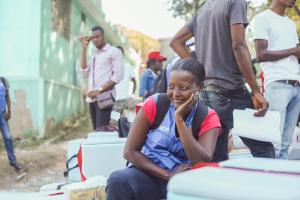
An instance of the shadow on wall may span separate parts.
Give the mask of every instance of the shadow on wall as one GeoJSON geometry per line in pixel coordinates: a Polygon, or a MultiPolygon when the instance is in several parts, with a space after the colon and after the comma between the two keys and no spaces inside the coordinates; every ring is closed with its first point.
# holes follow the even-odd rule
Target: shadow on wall
{"type": "Polygon", "coordinates": [[[15,102],[12,102],[11,107],[12,116],[10,121],[9,121],[12,137],[21,137],[24,133],[33,132],[33,125],[32,118],[30,110],[26,108],[26,100],[27,102],[26,92],[22,90],[16,90],[15,93],[15,102]]]}

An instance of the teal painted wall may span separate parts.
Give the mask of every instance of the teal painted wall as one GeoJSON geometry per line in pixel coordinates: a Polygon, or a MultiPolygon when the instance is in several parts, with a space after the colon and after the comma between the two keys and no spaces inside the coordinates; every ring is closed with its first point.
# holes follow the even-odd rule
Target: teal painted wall
{"type": "Polygon", "coordinates": [[[42,35],[40,57],[41,62],[40,66],[41,76],[45,81],[43,93],[44,93],[44,128],[47,132],[51,125],[61,121],[69,117],[76,115],[84,106],[83,99],[79,84],[80,78],[77,72],[78,72],[80,60],[80,55],[78,50],[80,43],[77,35],[78,29],[81,27],[85,28],[81,23],[81,13],[71,0],[70,32],[70,37],[68,40],[58,33],[52,31],[52,12],[51,8],[52,4],[51,0],[43,0],[42,5],[42,35]]]}
{"type": "Polygon", "coordinates": [[[61,83],[72,84],[74,83],[74,57],[73,50],[74,50],[72,38],[68,41],[56,32],[52,32],[52,24],[51,17],[52,19],[51,4],[51,0],[42,0],[42,27],[41,31],[42,33],[41,48],[41,52],[40,56],[41,60],[41,75],[44,79],[49,80],[54,79],[61,83]]]}
{"type": "MultiPolygon", "coordinates": [[[[81,89],[85,82],[81,77],[79,73],[80,66],[81,46],[79,40],[80,36],[89,34],[90,30],[93,25],[101,25],[105,29],[108,41],[114,45],[121,44],[126,48],[127,46],[113,27],[105,21],[105,17],[100,8],[97,8],[99,17],[96,19],[76,0],[71,0],[70,27],[70,38],[66,39],[58,33],[52,30],[52,0],[10,0],[8,1],[0,0],[0,22],[1,26],[0,33],[0,76],[6,76],[10,82],[10,90],[13,107],[13,118],[10,122],[13,135],[23,135],[27,132],[42,138],[55,124],[75,115],[80,111],[84,109],[85,103],[82,94],[81,89]],[[86,17],[85,23],[82,20],[81,13],[84,13],[86,17]]],[[[92,54],[95,49],[90,45],[88,56],[92,54]]],[[[94,5],[97,1],[91,0],[94,5]]]]}
{"type": "Polygon", "coordinates": [[[13,118],[10,122],[13,135],[18,135],[22,134],[21,132],[31,132],[35,134],[42,128],[42,116],[43,106],[40,100],[43,99],[43,94],[41,88],[41,84],[42,82],[39,77],[40,52],[39,49],[40,45],[41,5],[41,0],[26,0],[25,4],[23,0],[12,0],[6,1],[0,0],[0,22],[1,26],[0,33],[0,76],[4,76],[9,80],[12,103],[14,113],[12,113],[13,118]],[[26,124],[29,121],[33,123],[23,127],[22,124],[26,124]],[[23,94],[21,100],[17,94],[23,94]],[[17,134],[15,130],[21,130],[17,134]],[[27,109],[29,112],[24,113],[27,109]]]}
{"type": "Polygon", "coordinates": [[[10,120],[10,124],[12,131],[12,135],[22,135],[25,133],[31,132],[33,135],[37,135],[42,129],[44,124],[43,117],[43,91],[43,80],[38,78],[23,78],[13,77],[9,79],[10,83],[10,93],[12,105],[12,119],[10,120]]]}
{"type": "Polygon", "coordinates": [[[40,35],[40,28],[41,4],[41,0],[10,0],[8,1],[0,0],[0,22],[1,26],[0,31],[0,53],[1,57],[0,62],[0,74],[7,76],[39,77],[39,57],[40,35]]]}

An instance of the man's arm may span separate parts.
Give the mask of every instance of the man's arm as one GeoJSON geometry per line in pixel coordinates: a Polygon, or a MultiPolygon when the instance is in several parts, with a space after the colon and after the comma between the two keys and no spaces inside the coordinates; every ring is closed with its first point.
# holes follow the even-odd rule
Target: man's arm
{"type": "Polygon", "coordinates": [[[109,81],[104,85],[97,90],[94,90],[88,91],[87,96],[91,98],[95,97],[104,92],[110,90],[114,88],[114,87],[117,83],[111,80],[109,81]]]}
{"type": "Polygon", "coordinates": [[[260,90],[256,81],[256,80],[252,67],[250,54],[245,40],[245,29],[243,24],[236,24],[231,26],[232,47],[233,51],[235,57],[240,70],[242,74],[243,74],[253,93],[259,92],[260,90]]]}
{"type": "Polygon", "coordinates": [[[185,26],[183,28],[178,31],[172,39],[170,43],[170,47],[182,58],[191,58],[192,56],[192,55],[185,43],[186,43],[186,41],[193,37],[193,33],[190,29],[185,26]]]}
{"type": "Polygon", "coordinates": [[[85,36],[81,38],[80,39],[82,47],[81,62],[81,67],[83,70],[86,69],[87,65],[87,58],[86,53],[87,55],[87,49],[89,42],[89,37],[87,36],[85,36]]]}
{"type": "Polygon", "coordinates": [[[297,56],[299,59],[300,55],[300,49],[299,45],[296,47],[278,51],[272,51],[267,49],[268,45],[268,41],[264,39],[257,39],[253,42],[255,42],[255,47],[256,51],[257,59],[259,62],[272,61],[276,61],[290,56],[293,55],[297,56]]]}
{"type": "Polygon", "coordinates": [[[255,114],[258,115],[264,115],[267,111],[268,107],[268,103],[262,95],[261,96],[260,89],[256,81],[255,75],[252,68],[251,59],[249,51],[246,43],[245,36],[245,29],[244,24],[233,24],[235,25],[231,25],[231,30],[232,46],[233,52],[240,70],[241,72],[244,76],[246,81],[249,85],[252,91],[253,95],[253,99],[254,107],[260,110],[255,114]]]}

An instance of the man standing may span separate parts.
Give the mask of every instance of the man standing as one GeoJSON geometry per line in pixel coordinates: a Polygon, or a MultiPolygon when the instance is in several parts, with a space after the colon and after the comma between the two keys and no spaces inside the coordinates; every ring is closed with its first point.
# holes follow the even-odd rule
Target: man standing
{"type": "Polygon", "coordinates": [[[167,58],[163,56],[160,55],[160,52],[150,52],[148,56],[147,66],[147,70],[143,73],[140,79],[140,88],[139,95],[145,99],[154,93],[154,84],[157,77],[159,71],[162,71],[162,62],[167,60],[167,58]]]}
{"type": "MultiPolygon", "coordinates": [[[[264,115],[268,108],[268,103],[262,95],[258,86],[253,72],[250,55],[245,39],[245,28],[248,24],[247,17],[247,6],[245,0],[207,0],[199,9],[191,22],[182,28],[173,38],[170,45],[179,56],[183,58],[192,57],[185,45],[185,42],[192,37],[195,36],[195,51],[197,60],[203,64],[205,68],[206,74],[204,85],[204,90],[201,96],[211,108],[215,109],[221,119],[222,125],[222,133],[218,139],[213,160],[217,162],[228,159],[228,151],[227,147],[229,130],[233,127],[233,109],[242,109],[255,107],[257,110],[256,115],[264,115]],[[245,78],[252,91],[252,97],[245,87],[245,78]]],[[[241,138],[245,144],[249,147],[253,156],[258,157],[274,157],[275,152],[272,144],[247,138],[241,138]]]]}
{"type": "Polygon", "coordinates": [[[16,171],[20,171],[22,169],[22,165],[21,165],[17,162],[16,157],[14,153],[14,149],[12,137],[9,128],[8,121],[11,117],[11,108],[9,92],[9,84],[8,82],[5,78],[1,77],[0,80],[0,128],[5,145],[6,150],[9,162],[10,165],[15,168],[16,171]]]}
{"type": "Polygon", "coordinates": [[[92,27],[92,35],[83,37],[81,39],[82,48],[81,69],[84,77],[88,79],[88,92],[86,100],[89,104],[91,117],[92,118],[93,130],[98,129],[109,124],[111,113],[113,107],[113,103],[116,97],[115,85],[123,79],[124,70],[123,61],[123,56],[121,51],[117,48],[112,46],[106,42],[103,28],[99,26],[92,27]],[[93,55],[87,64],[87,49],[90,39],[94,45],[97,49],[97,52],[93,55]]]}
{"type": "Polygon", "coordinates": [[[285,15],[286,9],[294,6],[296,1],[294,0],[273,0],[270,8],[256,16],[253,21],[253,31],[257,57],[261,64],[264,75],[265,91],[265,96],[270,104],[270,110],[278,111],[281,115],[281,130],[282,138],[281,143],[276,148],[276,157],[283,159],[288,159],[288,149],[292,141],[292,136],[296,126],[300,110],[300,73],[298,61],[300,57],[300,51],[299,42],[296,30],[296,26],[294,22],[285,15]]]}

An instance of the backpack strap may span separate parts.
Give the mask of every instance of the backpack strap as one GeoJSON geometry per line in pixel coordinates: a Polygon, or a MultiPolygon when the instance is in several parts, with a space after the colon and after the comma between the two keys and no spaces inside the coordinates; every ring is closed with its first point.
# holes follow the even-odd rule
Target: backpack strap
{"type": "Polygon", "coordinates": [[[192,132],[195,139],[198,140],[199,138],[198,134],[201,128],[202,127],[200,127],[203,121],[207,115],[208,113],[208,108],[203,101],[198,101],[198,103],[196,111],[194,115],[194,117],[192,123],[192,132]]]}
{"type": "Polygon", "coordinates": [[[150,128],[152,130],[153,130],[159,127],[165,116],[168,110],[170,103],[170,101],[166,93],[159,93],[158,96],[156,104],[156,108],[157,112],[155,113],[157,113],[154,121],[150,128]]]}
{"type": "MultiPolygon", "coordinates": [[[[170,103],[170,101],[166,93],[159,93],[158,96],[156,104],[157,113],[154,121],[150,128],[152,130],[153,130],[159,127],[165,116],[168,110],[170,103]]],[[[208,108],[204,102],[200,101],[198,101],[198,103],[196,111],[193,118],[192,125],[192,132],[195,139],[198,140],[199,138],[198,134],[201,128],[200,126],[207,115],[208,113],[208,108]]]]}
{"type": "Polygon", "coordinates": [[[78,167],[79,167],[78,163],[74,166],[71,167],[69,166],[71,161],[76,158],[77,160],[78,154],[76,154],[72,156],[67,160],[66,164],[66,168],[67,170],[63,172],[64,177],[68,177],[69,171],[70,171],[78,167]]]}

